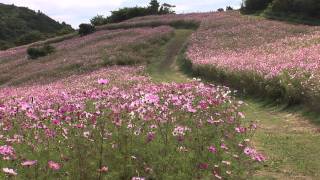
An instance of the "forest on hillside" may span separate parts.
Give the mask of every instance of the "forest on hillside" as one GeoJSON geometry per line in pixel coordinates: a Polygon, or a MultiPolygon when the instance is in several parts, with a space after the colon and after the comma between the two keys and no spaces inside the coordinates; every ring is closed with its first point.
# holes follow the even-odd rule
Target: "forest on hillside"
{"type": "Polygon", "coordinates": [[[297,21],[297,19],[309,20],[313,23],[320,19],[320,0],[244,0],[241,9],[242,12],[248,14],[257,13],[261,13],[267,17],[284,19],[297,21]]]}
{"type": "Polygon", "coordinates": [[[14,5],[0,4],[0,49],[6,49],[12,47],[26,44],[57,35],[65,34],[74,31],[72,27],[64,22],[60,23],[52,19],[40,11],[36,12],[25,7],[18,7],[14,5]]]}

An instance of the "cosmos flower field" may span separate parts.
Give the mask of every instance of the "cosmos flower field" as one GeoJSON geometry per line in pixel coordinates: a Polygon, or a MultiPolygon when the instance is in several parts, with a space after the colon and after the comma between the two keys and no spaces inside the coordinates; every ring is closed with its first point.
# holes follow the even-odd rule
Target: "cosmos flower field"
{"type": "MultiPolygon", "coordinates": [[[[8,178],[17,179],[130,179],[134,180],[157,179],[228,179],[247,178],[254,173],[256,165],[267,160],[266,155],[256,150],[250,139],[259,125],[248,120],[242,110],[246,103],[234,99],[235,92],[228,87],[204,83],[196,79],[183,83],[155,83],[146,72],[147,60],[138,65],[134,63],[130,66],[110,66],[118,63],[109,62],[106,66],[105,59],[111,61],[121,54],[124,47],[154,41],[166,40],[173,36],[175,30],[167,24],[190,21],[201,24],[187,42],[186,59],[192,63],[192,70],[197,74],[249,92],[257,92],[261,95],[284,99],[288,102],[308,102],[317,108],[319,96],[319,59],[319,28],[258,19],[254,17],[241,16],[236,12],[153,16],[134,19],[108,27],[102,27],[96,33],[83,37],[77,37],[52,44],[58,50],[54,54],[36,61],[28,61],[25,53],[26,47],[20,47],[0,52],[1,87],[0,96],[0,179],[8,178]],[[152,27],[136,27],[150,23],[152,27]],[[160,25],[153,28],[154,23],[160,25]]],[[[127,56],[135,56],[137,51],[130,52],[127,56]]]]}
{"type": "Polygon", "coordinates": [[[254,122],[243,123],[244,116],[241,112],[242,102],[235,101],[231,96],[231,91],[227,88],[204,84],[197,81],[181,84],[153,84],[148,77],[140,75],[142,68],[114,67],[77,77],[73,76],[57,82],[46,85],[2,89],[0,93],[1,99],[0,112],[1,116],[1,144],[0,148],[2,173],[0,177],[15,176],[21,179],[29,178],[33,179],[37,177],[41,179],[67,177],[76,179],[81,178],[92,179],[140,177],[147,178],[200,177],[232,177],[241,175],[250,168],[250,164],[256,161],[262,161],[266,158],[251,147],[248,139],[256,127],[254,122]]]}
{"type": "Polygon", "coordinates": [[[229,13],[221,13],[203,20],[201,26],[197,32],[193,34],[187,53],[187,57],[192,63],[196,72],[223,83],[249,92],[252,94],[257,93],[261,96],[268,96],[277,99],[281,99],[289,103],[306,103],[314,107],[319,111],[320,77],[319,73],[320,65],[320,28],[315,26],[297,25],[268,20],[262,20],[257,17],[242,16],[235,12],[229,13]]]}

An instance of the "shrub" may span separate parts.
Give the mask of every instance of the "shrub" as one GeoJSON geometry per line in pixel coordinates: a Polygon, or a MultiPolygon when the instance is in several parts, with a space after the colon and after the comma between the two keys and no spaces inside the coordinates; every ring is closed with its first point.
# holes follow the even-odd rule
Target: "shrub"
{"type": "Polygon", "coordinates": [[[92,25],[96,26],[100,26],[108,23],[108,18],[106,18],[102,15],[98,15],[94,17],[90,20],[90,21],[92,25]]]}
{"type": "Polygon", "coordinates": [[[38,59],[36,58],[42,57],[54,52],[55,50],[56,49],[52,46],[48,45],[45,45],[41,47],[30,47],[27,49],[27,53],[29,56],[29,58],[34,59],[38,59]]]}
{"type": "Polygon", "coordinates": [[[119,22],[136,17],[149,15],[150,14],[148,9],[143,7],[135,7],[131,8],[122,8],[116,11],[112,11],[111,13],[113,14],[107,18],[109,19],[111,23],[115,23],[119,22]]]}
{"type": "Polygon", "coordinates": [[[95,31],[95,27],[93,25],[89,24],[80,24],[79,27],[79,33],[82,37],[83,36],[93,33],[95,31]]]}
{"type": "Polygon", "coordinates": [[[224,9],[222,8],[217,9],[218,12],[224,12],[224,9]]]}

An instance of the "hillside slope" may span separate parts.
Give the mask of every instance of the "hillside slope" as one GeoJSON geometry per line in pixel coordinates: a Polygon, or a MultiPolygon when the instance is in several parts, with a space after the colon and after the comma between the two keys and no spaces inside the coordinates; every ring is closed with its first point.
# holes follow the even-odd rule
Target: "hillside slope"
{"type": "MultiPolygon", "coordinates": [[[[50,176],[92,179],[99,177],[118,179],[136,176],[158,179],[187,179],[192,176],[198,179],[211,179],[212,175],[226,179],[250,179],[319,179],[319,156],[319,128],[297,113],[283,111],[281,107],[267,108],[263,103],[245,99],[239,102],[240,109],[224,110],[225,105],[220,107],[219,102],[228,102],[230,90],[220,86],[210,85],[222,90],[222,95],[202,94],[206,101],[198,101],[199,96],[192,93],[201,91],[211,92],[205,83],[193,81],[180,71],[177,62],[188,60],[193,69],[187,69],[191,75],[201,75],[207,79],[221,82],[225,85],[238,85],[239,89],[249,81],[251,86],[270,87],[270,83],[284,82],[285,87],[292,87],[288,80],[300,80],[296,75],[282,81],[275,76],[275,81],[268,81],[267,76],[259,76],[255,73],[269,73],[268,69],[282,73],[291,68],[295,72],[303,72],[312,63],[316,69],[320,65],[318,49],[320,44],[319,27],[295,25],[248,16],[241,15],[237,12],[180,15],[152,16],[132,19],[121,23],[97,27],[98,31],[87,36],[71,36],[67,40],[50,43],[57,49],[54,53],[36,60],[27,59],[26,47],[22,46],[0,52],[0,116],[6,120],[3,132],[10,143],[14,137],[13,147],[18,158],[9,162],[0,162],[1,166],[12,168],[18,172],[18,177],[38,177],[46,179],[50,176]],[[169,123],[169,131],[160,123],[172,115],[177,115],[172,122],[193,127],[187,134],[195,132],[206,134],[193,134],[185,138],[172,137],[172,132],[176,126],[169,123]],[[158,131],[140,130],[140,117],[151,123],[160,111],[158,131]],[[29,128],[22,131],[24,139],[20,142],[19,136],[10,137],[20,133],[20,124],[29,123],[24,127],[39,127],[40,136],[34,139],[29,128]],[[100,137],[98,130],[104,126],[105,119],[110,119],[110,132],[118,131],[105,139],[100,137]],[[39,175],[18,164],[25,159],[34,159],[39,164],[35,167],[39,175]],[[44,170],[49,160],[62,164],[61,169],[55,173],[44,170]],[[247,156],[257,161],[265,161],[258,172],[247,156]],[[156,102],[165,102],[170,105],[162,109],[153,109],[156,102]],[[209,144],[184,144],[186,140],[195,140],[201,143],[210,140],[209,144]],[[25,142],[33,142],[38,151],[29,150],[25,142]],[[136,116],[129,111],[136,107],[138,112],[148,112],[136,116]],[[209,108],[207,99],[218,106],[213,109],[209,108]],[[224,113],[239,112],[233,117],[225,117],[224,113]],[[137,131],[126,131],[127,127],[137,127],[137,131]],[[163,133],[168,133],[168,139],[161,140],[163,133]],[[38,116],[45,111],[45,115],[39,121],[38,116]],[[200,24],[200,28],[194,29],[196,24],[200,24]],[[16,125],[8,132],[10,125],[16,125]],[[182,172],[179,177],[173,173],[182,172]],[[38,122],[40,126],[35,126],[33,122],[38,122]],[[98,125],[92,128],[92,122],[98,125]],[[248,148],[254,146],[257,150],[248,148]],[[198,151],[193,155],[192,150],[198,151]]],[[[318,86],[319,71],[311,68],[314,80],[308,80],[308,85],[318,86]]],[[[0,173],[0,178],[6,176],[0,173]]]]}
{"type": "Polygon", "coordinates": [[[61,34],[66,33],[73,31],[72,27],[64,22],[60,23],[52,19],[46,15],[40,12],[36,12],[27,8],[23,7],[19,7],[12,5],[8,5],[0,3],[0,49],[4,49],[12,47],[17,45],[21,45],[37,41],[44,38],[51,37],[57,34],[61,34]]]}

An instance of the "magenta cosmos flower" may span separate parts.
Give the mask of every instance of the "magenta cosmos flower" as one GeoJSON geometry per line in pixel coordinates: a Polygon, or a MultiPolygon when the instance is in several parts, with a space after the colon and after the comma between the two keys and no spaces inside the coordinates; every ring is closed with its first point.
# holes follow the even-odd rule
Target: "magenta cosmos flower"
{"type": "Polygon", "coordinates": [[[53,170],[59,170],[61,168],[59,163],[57,163],[53,161],[49,161],[48,164],[49,168],[53,170]]]}
{"type": "Polygon", "coordinates": [[[10,156],[14,155],[14,150],[12,146],[4,145],[2,146],[0,146],[0,154],[4,156],[10,156]]]}
{"type": "Polygon", "coordinates": [[[209,152],[210,152],[214,154],[218,151],[216,150],[215,146],[211,146],[208,148],[209,152]]]}

